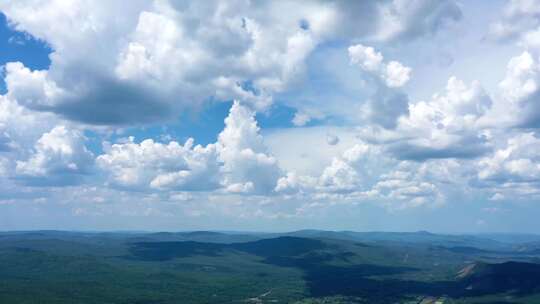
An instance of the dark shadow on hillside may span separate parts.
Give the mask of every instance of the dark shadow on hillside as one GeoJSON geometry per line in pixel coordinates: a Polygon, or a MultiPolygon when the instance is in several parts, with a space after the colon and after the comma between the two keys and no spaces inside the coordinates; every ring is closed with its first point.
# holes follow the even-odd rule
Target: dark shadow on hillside
{"type": "Polygon", "coordinates": [[[518,296],[540,293],[540,265],[527,263],[511,262],[499,264],[489,264],[475,274],[461,280],[427,282],[393,279],[375,278],[371,276],[380,276],[400,274],[418,270],[414,268],[373,265],[360,265],[340,266],[330,265],[326,263],[336,258],[328,258],[314,259],[313,257],[301,258],[273,257],[265,259],[266,263],[284,267],[295,267],[303,270],[311,297],[344,296],[359,297],[369,301],[369,303],[389,303],[401,300],[411,295],[448,296],[452,297],[479,296],[504,293],[509,293],[518,296]]]}
{"type": "Polygon", "coordinates": [[[488,294],[495,290],[500,290],[506,292],[510,292],[516,295],[521,296],[540,292],[540,264],[510,261],[508,262],[496,264],[478,263],[475,268],[473,273],[460,282],[463,286],[471,288],[466,294],[480,295],[488,294]]]}
{"type": "MultiPolygon", "coordinates": [[[[405,294],[410,294],[412,289],[416,290],[420,289],[417,282],[412,282],[396,280],[376,280],[368,277],[373,276],[377,276],[401,274],[406,272],[417,271],[417,269],[408,267],[397,267],[366,264],[358,264],[347,266],[337,266],[325,264],[328,262],[343,260],[343,257],[339,255],[322,255],[318,257],[310,256],[302,258],[271,257],[266,259],[265,262],[273,265],[285,267],[293,267],[302,269],[305,274],[304,278],[307,283],[309,292],[311,297],[346,296],[359,297],[369,301],[369,303],[391,303],[392,301],[401,300],[405,294]]],[[[447,286],[441,286],[442,289],[447,286]]]]}

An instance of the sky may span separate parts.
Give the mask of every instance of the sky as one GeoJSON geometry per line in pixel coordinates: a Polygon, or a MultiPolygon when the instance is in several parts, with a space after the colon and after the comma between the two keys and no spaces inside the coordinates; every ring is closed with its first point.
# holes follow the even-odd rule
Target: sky
{"type": "Polygon", "coordinates": [[[283,231],[302,229],[374,231],[429,231],[447,233],[517,232],[536,233],[540,228],[540,0],[487,1],[418,0],[344,1],[168,1],[136,0],[132,1],[2,0],[0,8],[0,230],[60,229],[65,230],[196,230],[283,231]]]}

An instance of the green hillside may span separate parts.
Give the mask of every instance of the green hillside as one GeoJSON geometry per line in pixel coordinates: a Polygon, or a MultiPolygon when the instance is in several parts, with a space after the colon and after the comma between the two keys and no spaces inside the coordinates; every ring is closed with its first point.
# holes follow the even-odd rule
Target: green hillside
{"type": "Polygon", "coordinates": [[[300,232],[284,234],[234,234],[207,232],[185,233],[79,233],[44,231],[27,233],[0,233],[0,303],[270,303],[437,303],[539,303],[540,287],[540,264],[535,263],[540,257],[533,252],[514,250],[515,244],[500,242],[495,251],[489,241],[478,240],[477,247],[457,247],[455,240],[467,240],[467,246],[473,246],[475,238],[469,236],[407,235],[401,243],[395,234],[378,234],[376,239],[355,237],[349,232],[300,232]],[[431,245],[426,238],[438,240],[431,245]]]}

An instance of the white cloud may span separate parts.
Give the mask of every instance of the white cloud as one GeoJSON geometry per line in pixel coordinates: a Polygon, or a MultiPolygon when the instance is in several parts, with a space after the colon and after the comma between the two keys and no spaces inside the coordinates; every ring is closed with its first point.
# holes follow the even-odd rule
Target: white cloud
{"type": "Polygon", "coordinates": [[[119,186],[135,189],[147,189],[151,188],[165,190],[200,191],[210,191],[222,188],[229,192],[240,193],[269,193],[274,189],[281,172],[274,157],[268,154],[252,111],[235,101],[231,108],[229,115],[225,120],[225,128],[219,135],[217,142],[206,146],[194,145],[193,139],[189,139],[182,145],[174,141],[164,144],[147,139],[138,144],[132,141],[125,143],[114,144],[106,147],[106,153],[97,157],[97,164],[111,177],[111,182],[119,186]]]}
{"type": "Polygon", "coordinates": [[[383,62],[384,58],[381,53],[376,51],[373,47],[365,46],[361,44],[356,44],[348,48],[349,56],[352,64],[358,64],[364,71],[372,73],[383,80],[388,87],[393,88],[401,87],[409,81],[412,69],[403,65],[399,62],[395,61],[391,61],[387,63],[383,62]]]}
{"type": "Polygon", "coordinates": [[[266,193],[270,192],[275,188],[277,180],[281,174],[277,161],[273,156],[269,155],[254,117],[255,114],[247,108],[235,101],[231,108],[229,115],[225,120],[225,129],[219,134],[217,144],[219,152],[219,158],[224,164],[223,169],[225,173],[225,185],[242,184],[245,191],[252,187],[253,192],[262,193],[266,193]],[[246,187],[247,183],[252,183],[251,187],[246,187]]]}
{"type": "Polygon", "coordinates": [[[362,70],[373,76],[375,89],[375,93],[369,98],[362,108],[361,114],[365,119],[388,129],[392,129],[396,127],[399,117],[408,114],[408,96],[405,94],[395,89],[402,86],[409,80],[411,69],[396,61],[392,61],[388,63],[384,62],[384,57],[372,47],[365,46],[361,44],[357,44],[349,47],[348,52],[351,64],[359,65],[362,70]]]}
{"type": "Polygon", "coordinates": [[[512,58],[509,62],[507,68],[507,75],[500,83],[500,87],[502,88],[506,98],[512,102],[517,102],[529,96],[537,90],[536,78],[538,77],[537,62],[529,52],[524,52],[520,55],[512,58]]]}
{"type": "MultiPolygon", "coordinates": [[[[215,98],[222,100],[241,99],[257,110],[267,109],[273,101],[273,94],[285,90],[303,74],[305,58],[321,43],[347,37],[376,39],[380,41],[396,39],[407,40],[437,31],[448,20],[459,20],[460,14],[458,6],[450,1],[419,1],[402,12],[403,3],[399,1],[357,4],[343,1],[333,2],[316,1],[307,3],[245,2],[241,1],[176,3],[146,0],[136,0],[127,7],[124,3],[115,1],[100,3],[89,1],[6,1],[0,7],[14,29],[24,32],[47,43],[52,49],[50,69],[41,71],[31,71],[21,65],[8,67],[7,76],[12,79],[10,94],[21,97],[20,103],[40,110],[58,113],[72,120],[101,125],[123,125],[153,122],[174,117],[179,112],[196,108],[207,100],[215,98]]],[[[408,80],[408,68],[392,62],[385,73],[389,86],[401,86],[408,80]]]]}
{"type": "Polygon", "coordinates": [[[106,153],[97,157],[97,163],[101,169],[108,173],[113,184],[134,189],[148,189],[149,187],[157,189],[192,190],[211,190],[219,187],[219,164],[217,158],[217,153],[215,145],[209,145],[205,147],[199,145],[194,146],[193,139],[189,139],[182,145],[173,141],[168,144],[157,143],[150,139],[146,139],[139,144],[132,142],[112,145],[106,148],[106,153]]]}
{"type": "MultiPolygon", "coordinates": [[[[47,183],[53,185],[58,185],[65,184],[67,180],[64,180],[57,174],[55,178],[51,177],[48,181],[46,176],[34,177],[30,178],[21,176],[16,172],[17,160],[24,163],[29,159],[35,156],[36,151],[35,148],[36,143],[43,135],[44,130],[51,130],[57,125],[62,125],[61,121],[53,115],[31,111],[19,105],[11,96],[0,96],[0,156],[2,171],[1,177],[2,181],[5,185],[11,184],[10,179],[17,178],[29,185],[44,185],[47,183]]],[[[77,182],[76,177],[72,182],[77,182]]]]}
{"type": "Polygon", "coordinates": [[[34,109],[46,108],[55,105],[51,103],[62,94],[62,90],[57,87],[55,83],[50,81],[47,77],[48,71],[44,70],[40,71],[31,71],[20,62],[8,62],[5,66],[5,71],[6,75],[5,80],[8,91],[7,97],[18,102],[20,104],[28,107],[34,109]]]}
{"type": "Polygon", "coordinates": [[[250,10],[241,3],[227,2],[216,4],[191,3],[185,6],[149,1],[136,1],[127,10],[121,3],[63,2],[33,3],[31,8],[24,2],[5,3],[3,9],[15,28],[29,33],[49,43],[53,49],[51,68],[47,71],[30,71],[23,67],[7,69],[8,77],[20,80],[13,89],[28,105],[61,114],[71,119],[96,124],[125,124],[154,121],[160,118],[170,118],[170,114],[195,106],[214,96],[224,100],[249,96],[243,102],[250,102],[254,108],[263,109],[271,103],[270,93],[284,89],[289,81],[301,71],[302,61],[317,43],[316,32],[295,27],[267,27],[280,21],[271,16],[258,17],[257,6],[250,10]],[[257,94],[242,85],[249,80],[257,94]],[[219,79],[229,79],[234,83],[225,85],[219,79]],[[105,114],[102,108],[106,104],[109,108],[105,114]],[[101,42],[96,49],[97,36],[101,42]],[[116,18],[121,10],[122,18],[116,18]]]}
{"type": "Polygon", "coordinates": [[[330,191],[359,191],[363,188],[365,189],[369,184],[369,180],[373,178],[373,173],[369,168],[377,163],[375,153],[369,145],[362,143],[357,143],[345,151],[338,157],[334,157],[330,165],[325,168],[319,179],[319,182],[322,187],[330,191]]]}
{"type": "Polygon", "coordinates": [[[380,70],[383,63],[383,57],[380,52],[376,52],[373,47],[367,47],[360,44],[349,46],[348,50],[350,59],[352,64],[357,64],[363,69],[370,72],[376,72],[380,70]]]}
{"type": "Polygon", "coordinates": [[[537,150],[540,145],[540,139],[537,138],[534,133],[524,133],[508,139],[506,146],[496,150],[493,154],[483,158],[479,163],[480,168],[477,176],[482,180],[497,180],[501,182],[535,182],[540,181],[540,154],[537,150]]]}
{"type": "Polygon", "coordinates": [[[333,190],[340,191],[350,191],[354,189],[359,186],[361,181],[361,177],[355,169],[346,161],[342,159],[338,158],[334,158],[332,162],[323,172],[320,178],[320,182],[322,186],[333,190]]]}
{"type": "Polygon", "coordinates": [[[540,108],[536,101],[539,95],[539,77],[540,65],[539,61],[540,49],[540,21],[539,8],[540,2],[536,0],[512,0],[507,3],[503,10],[501,20],[491,25],[491,35],[497,39],[504,41],[511,39],[517,39],[519,44],[524,50],[521,54],[514,57],[509,60],[505,77],[499,84],[501,91],[501,98],[497,99],[493,111],[488,120],[491,125],[499,124],[506,127],[535,128],[540,127],[540,108]]]}
{"type": "Polygon", "coordinates": [[[439,205],[445,202],[444,197],[435,184],[431,182],[419,180],[413,173],[407,170],[398,170],[382,176],[380,181],[376,183],[372,189],[368,192],[369,196],[379,200],[393,208],[404,208],[417,207],[425,205],[439,205]]]}
{"type": "MultiPolygon", "coordinates": [[[[314,48],[322,42],[349,37],[375,37],[379,40],[386,40],[418,37],[436,31],[445,20],[459,20],[459,8],[450,1],[420,1],[408,7],[407,13],[394,11],[404,4],[399,2],[354,4],[347,2],[276,3],[272,2],[248,3],[241,2],[195,3],[180,5],[174,3],[139,0],[132,3],[128,9],[120,2],[95,3],[90,1],[63,1],[7,2],[0,7],[16,30],[23,31],[49,44],[53,50],[50,70],[32,71],[20,66],[20,85],[12,85],[13,93],[26,98],[24,104],[42,110],[56,112],[70,119],[99,125],[136,124],[171,118],[180,111],[196,107],[206,100],[214,98],[222,100],[238,98],[258,109],[265,109],[273,102],[272,93],[282,91],[302,73],[304,61],[314,48]],[[380,34],[391,22],[392,33],[380,34]],[[430,21],[421,23],[414,20],[424,16],[430,21]],[[94,44],[97,38],[104,43],[94,44]]],[[[389,64],[389,84],[399,86],[406,81],[406,68],[389,64]]]]}
{"type": "Polygon", "coordinates": [[[286,176],[280,178],[277,183],[275,190],[276,192],[290,194],[290,193],[303,192],[312,193],[314,188],[317,186],[317,179],[313,177],[309,176],[300,175],[295,172],[288,172],[286,176]]]}
{"type": "Polygon", "coordinates": [[[410,78],[411,68],[407,67],[396,61],[390,61],[386,66],[386,70],[384,73],[386,82],[389,87],[400,87],[404,85],[408,82],[410,78]]]}
{"type": "Polygon", "coordinates": [[[540,107],[536,101],[540,93],[539,87],[540,67],[538,57],[526,51],[520,55],[513,57],[509,62],[507,68],[507,72],[504,78],[499,84],[502,94],[501,98],[495,105],[494,113],[491,118],[492,124],[501,121],[507,125],[525,128],[536,128],[540,127],[540,107]]]}
{"type": "MultiPolygon", "coordinates": [[[[0,150],[8,150],[17,151],[18,155],[24,154],[25,150],[33,145],[36,140],[41,136],[44,130],[49,130],[59,123],[58,119],[52,115],[33,112],[20,105],[13,97],[4,95],[0,97],[0,150]]],[[[32,93],[28,92],[29,96],[32,93]]]]}
{"type": "Polygon", "coordinates": [[[478,122],[488,112],[492,104],[491,98],[487,95],[478,82],[474,82],[469,86],[452,76],[448,81],[444,94],[435,94],[430,101],[421,101],[408,104],[409,110],[408,116],[403,116],[399,119],[395,130],[382,130],[376,127],[372,127],[362,130],[361,137],[369,141],[385,144],[388,151],[392,154],[401,159],[421,160],[437,158],[468,158],[480,156],[488,151],[490,147],[488,140],[478,122]]]}
{"type": "Polygon", "coordinates": [[[33,153],[29,159],[25,161],[17,161],[16,172],[19,177],[28,183],[45,184],[69,184],[75,182],[82,175],[89,174],[94,162],[94,156],[84,145],[85,138],[80,131],[74,130],[69,130],[64,126],[57,126],[47,133],[44,133],[40,139],[36,142],[33,153]]]}
{"type": "Polygon", "coordinates": [[[439,184],[445,185],[456,182],[453,180],[464,179],[453,172],[460,169],[458,164],[453,165],[439,161],[426,164],[422,164],[406,161],[396,161],[381,153],[378,147],[358,142],[338,156],[333,158],[331,162],[317,179],[309,176],[300,176],[291,172],[287,177],[279,179],[278,186],[280,191],[286,193],[299,193],[303,195],[309,194],[311,199],[350,202],[350,203],[373,202],[390,209],[400,209],[424,206],[439,206],[445,203],[445,195],[439,184]]]}

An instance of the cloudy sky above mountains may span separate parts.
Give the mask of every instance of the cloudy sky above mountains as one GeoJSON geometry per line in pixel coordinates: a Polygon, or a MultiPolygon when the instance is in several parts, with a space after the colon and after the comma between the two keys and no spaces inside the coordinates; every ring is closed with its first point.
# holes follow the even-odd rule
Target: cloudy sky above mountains
{"type": "Polygon", "coordinates": [[[403,0],[363,1],[129,1],[0,1],[0,62],[2,69],[0,88],[0,229],[124,229],[169,230],[217,229],[236,230],[286,230],[306,228],[365,230],[428,230],[440,232],[538,232],[540,208],[540,0],[498,1],[403,0]]]}

